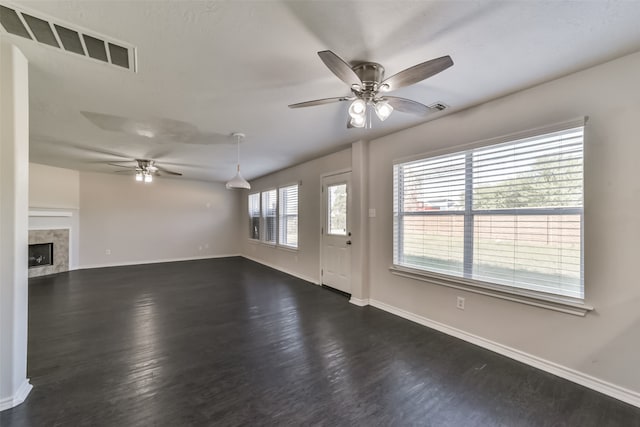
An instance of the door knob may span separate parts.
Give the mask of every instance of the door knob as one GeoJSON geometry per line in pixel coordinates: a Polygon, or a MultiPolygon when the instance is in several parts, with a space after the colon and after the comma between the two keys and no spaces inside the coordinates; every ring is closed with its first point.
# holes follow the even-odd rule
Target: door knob
{"type": "Polygon", "coordinates": [[[347,245],[351,245],[352,244],[351,240],[347,240],[346,243],[347,245]]]}

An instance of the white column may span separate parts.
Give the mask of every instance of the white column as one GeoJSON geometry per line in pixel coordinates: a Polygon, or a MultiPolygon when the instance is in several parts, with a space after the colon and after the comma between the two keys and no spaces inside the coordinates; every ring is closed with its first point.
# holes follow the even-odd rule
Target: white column
{"type": "Polygon", "coordinates": [[[0,40],[0,410],[11,408],[23,402],[32,388],[26,376],[27,349],[28,293],[27,265],[28,247],[28,160],[29,133],[28,96],[28,63],[23,54],[14,46],[4,40],[0,40]]]}
{"type": "Polygon", "coordinates": [[[351,292],[352,296],[350,302],[357,305],[368,305],[369,295],[369,238],[368,197],[368,155],[369,145],[368,141],[361,140],[352,144],[352,179],[351,184],[352,198],[351,213],[354,225],[352,229],[351,266],[351,292]]]}

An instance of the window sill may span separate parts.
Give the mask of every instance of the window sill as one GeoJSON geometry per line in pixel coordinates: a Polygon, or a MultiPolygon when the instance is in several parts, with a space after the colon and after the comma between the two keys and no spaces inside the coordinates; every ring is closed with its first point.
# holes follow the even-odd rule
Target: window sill
{"type": "Polygon", "coordinates": [[[276,247],[276,244],[274,243],[264,241],[256,239],[251,239],[251,238],[247,241],[251,244],[264,246],[271,247],[276,247]]]}
{"type": "Polygon", "coordinates": [[[422,281],[434,284],[476,293],[502,299],[538,307],[583,317],[589,312],[594,310],[594,307],[585,304],[581,300],[568,297],[545,295],[532,291],[513,289],[504,289],[498,285],[482,284],[482,283],[444,275],[397,266],[393,266],[389,268],[391,273],[398,276],[422,281]]]}
{"type": "Polygon", "coordinates": [[[284,245],[280,245],[275,243],[267,242],[261,240],[248,238],[248,242],[251,244],[265,246],[271,248],[276,248],[284,251],[297,253],[300,249],[297,247],[293,247],[284,245]]]}

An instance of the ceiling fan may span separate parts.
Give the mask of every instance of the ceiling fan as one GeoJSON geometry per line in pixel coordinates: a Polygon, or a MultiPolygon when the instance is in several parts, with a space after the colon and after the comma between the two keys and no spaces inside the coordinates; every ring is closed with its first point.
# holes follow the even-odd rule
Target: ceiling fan
{"type": "Polygon", "coordinates": [[[223,144],[230,144],[234,142],[232,138],[228,135],[211,132],[203,132],[194,124],[178,120],[166,118],[152,118],[140,119],[87,111],[79,112],[91,123],[101,129],[108,131],[122,133],[133,136],[147,138],[159,143],[175,143],[200,145],[223,144]]]}
{"type": "Polygon", "coordinates": [[[116,172],[126,172],[135,171],[135,181],[148,183],[152,182],[154,176],[170,175],[177,176],[182,176],[182,173],[172,171],[157,165],[155,160],[143,159],[135,159],[130,162],[122,162],[108,163],[109,165],[126,169],[116,172]],[[135,163],[135,166],[125,166],[124,163],[135,163]]]}
{"type": "Polygon", "coordinates": [[[386,93],[424,80],[452,66],[453,62],[450,56],[445,56],[421,63],[400,72],[384,80],[384,67],[378,63],[370,62],[363,62],[352,67],[332,51],[326,50],[318,53],[319,57],[330,70],[341,80],[348,85],[352,93],[350,96],[336,97],[313,100],[289,105],[289,108],[297,108],[314,106],[343,101],[350,101],[348,127],[365,127],[367,119],[367,112],[373,110],[381,121],[386,120],[394,110],[407,113],[422,115],[437,109],[425,105],[409,99],[385,95],[386,93]]]}

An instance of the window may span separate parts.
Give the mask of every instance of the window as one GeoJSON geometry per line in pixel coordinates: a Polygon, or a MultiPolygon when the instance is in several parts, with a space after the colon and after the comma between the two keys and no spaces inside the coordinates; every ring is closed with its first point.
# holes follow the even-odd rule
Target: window
{"type": "Polygon", "coordinates": [[[276,242],[276,217],[277,197],[277,193],[275,189],[263,192],[262,193],[262,233],[263,231],[262,240],[265,242],[275,244],[276,242]]]}
{"type": "Polygon", "coordinates": [[[281,245],[297,248],[298,244],[298,185],[293,185],[291,186],[283,187],[279,189],[279,239],[278,243],[281,245]]]}
{"type": "Polygon", "coordinates": [[[473,284],[489,284],[578,298],[584,298],[583,251],[583,126],[446,155],[394,165],[394,265],[468,279],[473,284]]]}
{"type": "Polygon", "coordinates": [[[251,239],[258,240],[260,239],[260,193],[256,193],[248,196],[249,227],[249,235],[251,239]]]}
{"type": "Polygon", "coordinates": [[[327,227],[329,235],[347,235],[347,184],[336,184],[327,187],[328,195],[327,218],[328,222],[327,227]]]}
{"type": "Polygon", "coordinates": [[[258,193],[250,194],[248,200],[249,223],[250,227],[249,232],[250,239],[257,240],[276,246],[276,245],[291,248],[298,248],[298,184],[265,191],[258,193]]]}

